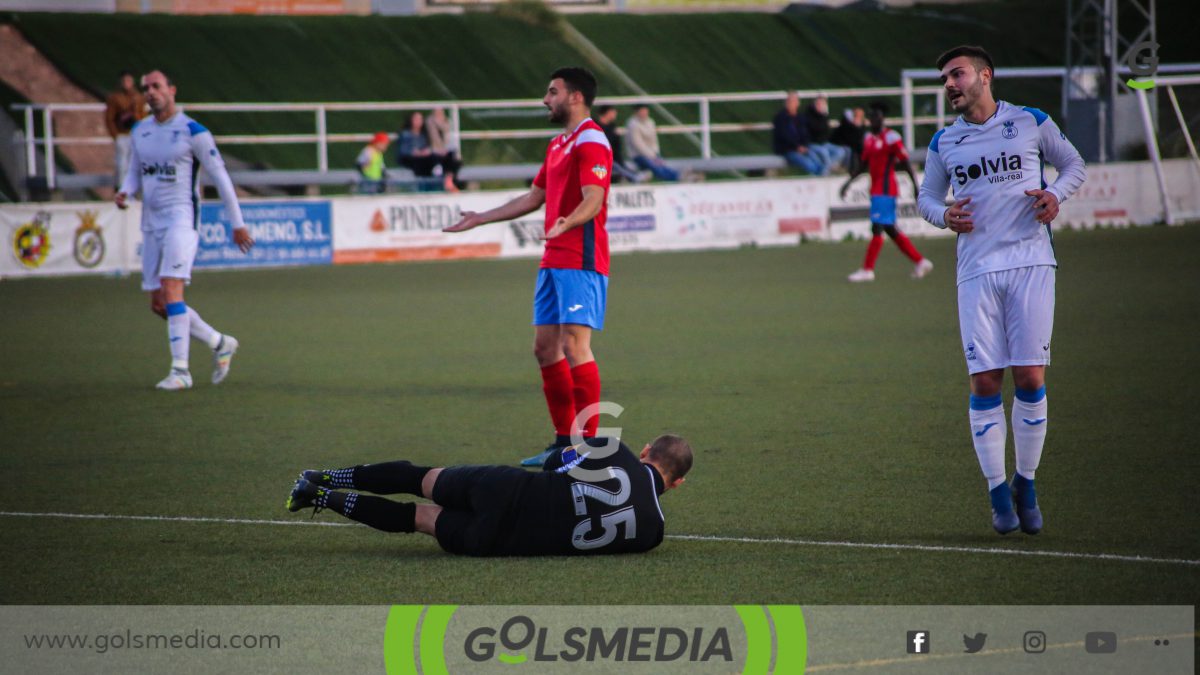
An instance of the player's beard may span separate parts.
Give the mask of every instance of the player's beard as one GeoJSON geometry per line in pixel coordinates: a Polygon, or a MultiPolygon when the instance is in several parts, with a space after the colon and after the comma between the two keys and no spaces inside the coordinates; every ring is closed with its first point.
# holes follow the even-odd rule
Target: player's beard
{"type": "Polygon", "coordinates": [[[977,77],[976,81],[971,85],[964,89],[959,90],[961,95],[957,102],[951,102],[951,107],[957,112],[961,113],[970,109],[981,97],[983,89],[982,80],[977,77]]]}
{"type": "Polygon", "coordinates": [[[564,124],[568,119],[568,112],[565,105],[548,106],[548,121],[553,124],[564,124]]]}

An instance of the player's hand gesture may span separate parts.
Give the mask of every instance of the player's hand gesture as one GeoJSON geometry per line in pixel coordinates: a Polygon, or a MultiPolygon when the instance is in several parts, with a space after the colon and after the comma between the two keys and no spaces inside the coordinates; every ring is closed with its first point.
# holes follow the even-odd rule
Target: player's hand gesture
{"type": "Polygon", "coordinates": [[[123,210],[128,208],[128,195],[124,192],[118,191],[114,196],[113,200],[117,207],[123,210]]]}
{"type": "Polygon", "coordinates": [[[949,229],[957,233],[970,233],[974,228],[971,213],[965,207],[971,200],[970,196],[963,199],[958,200],[945,212],[944,221],[949,229]]]}
{"type": "Polygon", "coordinates": [[[1058,214],[1059,208],[1059,202],[1057,196],[1051,192],[1039,189],[1025,190],[1025,194],[1036,199],[1032,206],[1037,213],[1036,218],[1037,221],[1044,224],[1050,224],[1058,214]]]}
{"type": "Polygon", "coordinates": [[[244,254],[249,252],[255,243],[247,228],[241,228],[233,229],[233,240],[234,242],[244,254]]]}
{"type": "Polygon", "coordinates": [[[568,230],[567,221],[566,217],[559,217],[549,231],[546,231],[541,237],[542,240],[548,240],[559,236],[568,230]]]}
{"type": "Polygon", "coordinates": [[[475,228],[485,223],[478,212],[466,211],[462,213],[462,217],[459,222],[449,227],[443,228],[442,232],[463,232],[475,228]]]}

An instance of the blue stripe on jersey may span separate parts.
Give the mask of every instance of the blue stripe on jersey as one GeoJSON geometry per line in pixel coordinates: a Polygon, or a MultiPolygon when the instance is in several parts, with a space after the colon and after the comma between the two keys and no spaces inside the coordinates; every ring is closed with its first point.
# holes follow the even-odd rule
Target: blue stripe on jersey
{"type": "Polygon", "coordinates": [[[938,148],[940,137],[945,133],[946,129],[941,129],[934,134],[928,147],[928,151],[938,152],[938,148]]]}
{"type": "Polygon", "coordinates": [[[208,133],[209,130],[199,123],[193,120],[189,120],[187,126],[190,133],[194,136],[199,135],[204,133],[208,133]]]}
{"type": "Polygon", "coordinates": [[[1038,126],[1040,126],[1048,119],[1048,115],[1039,109],[1030,107],[1022,107],[1023,110],[1031,114],[1034,118],[1038,126]]]}
{"type": "Polygon", "coordinates": [[[581,269],[588,271],[595,271],[595,220],[591,219],[583,225],[582,242],[582,252],[581,269]]]}
{"type": "Polygon", "coordinates": [[[192,184],[191,189],[193,212],[193,229],[198,229],[200,217],[199,174],[200,163],[197,157],[193,157],[192,170],[192,184]]]}

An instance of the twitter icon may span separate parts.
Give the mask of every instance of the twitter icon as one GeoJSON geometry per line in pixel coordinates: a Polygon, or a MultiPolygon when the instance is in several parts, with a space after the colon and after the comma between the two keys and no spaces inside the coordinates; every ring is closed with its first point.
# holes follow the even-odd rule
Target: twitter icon
{"type": "Polygon", "coordinates": [[[983,649],[988,635],[984,633],[977,633],[973,637],[963,634],[964,652],[967,653],[976,653],[983,649]]]}

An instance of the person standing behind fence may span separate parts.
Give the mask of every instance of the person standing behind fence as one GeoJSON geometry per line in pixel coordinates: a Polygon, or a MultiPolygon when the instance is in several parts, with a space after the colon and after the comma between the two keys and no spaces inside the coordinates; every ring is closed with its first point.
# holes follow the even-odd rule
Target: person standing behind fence
{"type": "Polygon", "coordinates": [[[108,133],[114,142],[114,187],[119,187],[127,171],[131,148],[130,131],[136,123],[147,115],[145,99],[137,89],[133,74],[126,70],[119,74],[119,89],[109,94],[106,99],[105,122],[108,133]]]}
{"type": "Polygon", "coordinates": [[[434,108],[425,123],[425,130],[429,143],[432,155],[443,169],[444,186],[447,191],[456,191],[459,187],[457,175],[462,163],[458,156],[456,147],[452,142],[450,125],[443,108],[434,108]]]}
{"type": "Polygon", "coordinates": [[[799,168],[812,175],[821,176],[828,174],[828,169],[819,161],[814,153],[810,152],[808,130],[803,117],[799,112],[800,101],[797,91],[788,91],[783,106],[773,118],[773,149],[775,153],[784,157],[790,165],[799,168]]]}
{"type": "Polygon", "coordinates": [[[634,107],[634,114],[627,123],[626,134],[626,142],[635,163],[640,169],[649,171],[658,179],[668,181],[678,181],[680,177],[678,172],[665,164],[660,152],[656,124],[650,116],[649,105],[639,104],[634,107]]]}
{"type": "Polygon", "coordinates": [[[830,139],[832,143],[848,149],[850,154],[847,168],[850,173],[859,172],[862,162],[861,155],[864,147],[865,121],[865,114],[863,108],[858,107],[853,109],[846,109],[838,127],[832,133],[830,139]]]}

